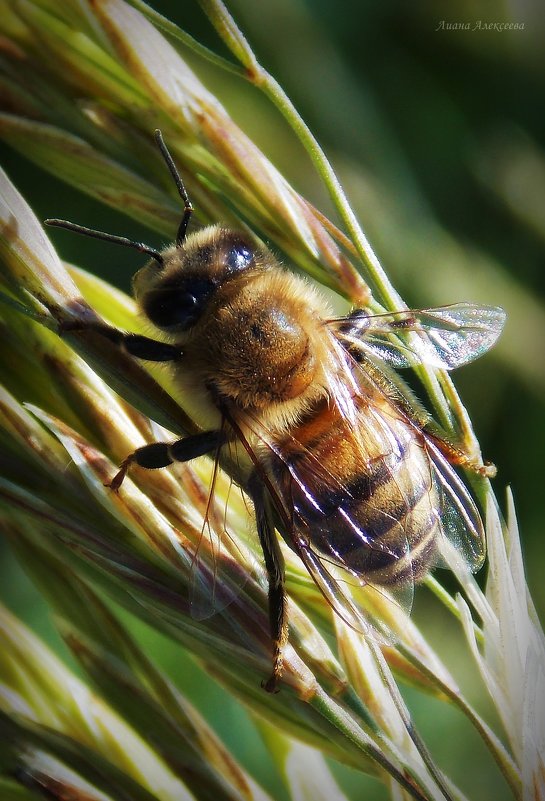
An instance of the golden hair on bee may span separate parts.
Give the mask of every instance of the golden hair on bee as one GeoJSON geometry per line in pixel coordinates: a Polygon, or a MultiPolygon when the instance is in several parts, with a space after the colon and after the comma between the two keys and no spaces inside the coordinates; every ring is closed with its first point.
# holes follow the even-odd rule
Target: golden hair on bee
{"type": "Polygon", "coordinates": [[[239,409],[269,411],[269,425],[273,426],[272,410],[278,414],[283,426],[295,421],[326,389],[323,322],[331,313],[327,305],[307,282],[282,269],[269,251],[257,248],[241,233],[216,226],[211,226],[187,237],[182,246],[172,246],[163,252],[163,267],[150,263],[136,274],[134,281],[135,296],[144,316],[162,336],[163,341],[184,345],[184,361],[174,369],[190,373],[226,403],[239,409]]]}
{"type": "Polygon", "coordinates": [[[353,628],[369,635],[377,632],[350,592],[351,583],[364,584],[408,610],[413,588],[453,545],[471,570],[480,567],[484,557],[484,531],[479,511],[453,466],[461,466],[491,476],[494,468],[477,461],[444,435],[393,369],[423,362],[450,370],[479,356],[494,344],[506,320],[502,309],[465,303],[433,309],[405,310],[373,316],[361,309],[335,320],[326,302],[308,282],[281,268],[276,258],[246,233],[214,225],[193,233],[186,232],[193,211],[183,184],[159,131],[157,142],[185,206],[175,242],[160,252],[141,244],[55,219],[50,223],[132,247],[150,256],[150,261],[134,276],[133,291],[152,337],[125,333],[102,323],[92,328],[136,358],[167,364],[186,407],[202,432],[177,441],[148,444],[128,455],[110,484],[118,492],[132,463],[151,470],[211,453],[218,460],[227,449],[243,465],[238,479],[254,504],[257,531],[269,580],[269,613],[274,665],[264,688],[273,692],[281,678],[288,623],[283,560],[275,528],[301,559],[334,611],[353,628]]]}

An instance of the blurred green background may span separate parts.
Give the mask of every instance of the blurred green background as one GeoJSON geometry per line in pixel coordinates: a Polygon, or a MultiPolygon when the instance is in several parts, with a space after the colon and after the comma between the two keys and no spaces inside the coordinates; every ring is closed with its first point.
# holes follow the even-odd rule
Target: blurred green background
{"type": "MultiPolygon", "coordinates": [[[[501,344],[485,358],[457,372],[455,381],[470,412],[485,456],[500,469],[495,486],[501,500],[507,483],[513,488],[525,554],[530,588],[539,611],[545,611],[545,551],[542,541],[543,474],[542,455],[545,451],[545,268],[544,251],[545,229],[545,19],[542,3],[458,2],[355,2],[330,3],[323,0],[230,0],[229,5],[262,62],[279,80],[330,156],[359,218],[393,283],[411,306],[424,306],[465,300],[504,305],[510,316],[501,344]],[[517,23],[519,30],[485,29],[488,23],[517,23]]],[[[250,86],[185,53],[199,75],[298,190],[335,219],[331,205],[306,155],[278,113],[250,86]]],[[[161,245],[156,235],[66,187],[9,151],[3,158],[9,174],[41,217],[57,216],[161,245]]],[[[192,697],[201,688],[201,705],[229,744],[257,774],[265,766],[264,752],[236,707],[213,711],[217,692],[188,661],[147,631],[151,647],[173,670],[192,697]]],[[[51,235],[63,257],[93,270],[124,288],[140,261],[138,255],[55,231],[51,235]]],[[[448,735],[443,738],[433,703],[411,693],[417,722],[436,747],[439,760],[469,790],[463,766],[475,762],[476,739],[456,739],[456,714],[448,735]]],[[[49,626],[39,600],[3,551],[0,582],[9,604],[29,617],[37,628],[49,626]]],[[[225,52],[197,4],[154,0],[153,6],[216,51],[225,52]]],[[[492,767],[470,777],[471,798],[508,798],[492,767]]],[[[419,592],[415,612],[424,627],[435,631],[445,623],[424,591],[419,592]]],[[[365,786],[376,800],[386,796],[378,785],[344,773],[343,782],[355,782],[354,798],[362,798],[365,786]]],[[[454,653],[461,646],[455,630],[447,627],[443,640],[445,652],[454,653]]],[[[262,778],[281,797],[274,775],[262,778]]]]}

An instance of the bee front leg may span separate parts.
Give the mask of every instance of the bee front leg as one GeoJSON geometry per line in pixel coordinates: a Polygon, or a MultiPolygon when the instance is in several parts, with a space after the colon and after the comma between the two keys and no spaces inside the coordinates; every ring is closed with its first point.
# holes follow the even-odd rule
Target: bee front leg
{"type": "Polygon", "coordinates": [[[142,335],[124,332],[104,323],[86,323],[75,321],[62,323],[59,330],[61,335],[66,332],[91,331],[98,334],[119,347],[129,355],[145,360],[156,362],[178,361],[183,355],[180,347],[161,342],[142,335]]]}
{"type": "Polygon", "coordinates": [[[188,461],[216,450],[223,444],[224,436],[223,431],[207,431],[169,443],[154,443],[138,448],[123,461],[118,472],[107,486],[117,492],[121,485],[130,466],[134,463],[146,469],[158,469],[166,467],[176,461],[181,462],[188,461]]]}
{"type": "Polygon", "coordinates": [[[249,491],[254,504],[257,530],[263,554],[268,577],[268,585],[269,621],[271,637],[273,644],[273,667],[271,675],[262,685],[266,691],[272,693],[277,692],[277,685],[282,676],[284,651],[288,638],[288,628],[287,599],[285,591],[285,573],[284,562],[277,538],[266,507],[263,490],[257,477],[249,482],[249,491]]]}

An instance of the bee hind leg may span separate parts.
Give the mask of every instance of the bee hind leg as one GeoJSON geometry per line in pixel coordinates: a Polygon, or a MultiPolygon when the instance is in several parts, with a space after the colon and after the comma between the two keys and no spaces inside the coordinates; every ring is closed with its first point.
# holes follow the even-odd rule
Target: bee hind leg
{"type": "Polygon", "coordinates": [[[467,469],[487,478],[494,478],[497,473],[497,467],[492,463],[487,461],[483,462],[479,457],[469,453],[451,442],[438,435],[436,431],[431,431],[426,429],[426,434],[438,448],[450,464],[467,469]]]}
{"type": "Polygon", "coordinates": [[[224,434],[220,431],[209,431],[186,437],[171,443],[162,442],[149,444],[137,449],[123,461],[118,472],[108,485],[114,491],[118,491],[131,465],[135,464],[147,469],[158,469],[166,467],[176,461],[183,462],[188,461],[211,452],[221,446],[224,434]]]}
{"type": "Polygon", "coordinates": [[[254,504],[258,534],[263,554],[268,577],[268,595],[270,632],[273,645],[273,666],[271,676],[261,684],[267,692],[275,693],[283,671],[283,656],[288,637],[288,627],[287,600],[285,590],[285,576],[284,561],[275,532],[268,513],[261,485],[257,476],[254,480],[250,480],[249,490],[254,504]]]}

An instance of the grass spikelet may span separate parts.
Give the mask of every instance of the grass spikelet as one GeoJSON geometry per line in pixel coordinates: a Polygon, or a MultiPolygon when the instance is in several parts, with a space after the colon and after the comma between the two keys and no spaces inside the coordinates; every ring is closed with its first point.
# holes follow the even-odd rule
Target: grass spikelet
{"type": "MultiPolygon", "coordinates": [[[[545,645],[526,583],[512,498],[504,526],[486,478],[474,478],[476,496],[484,501],[489,547],[486,587],[452,561],[460,595],[446,589],[435,576],[427,581],[447,628],[454,627],[474,687],[487,687],[491,701],[487,708],[457,678],[451,654],[387,600],[353,589],[371,617],[396,632],[396,643],[382,645],[363,638],[337,618],[297,557],[282,543],[290,602],[290,633],[281,692],[269,696],[260,685],[271,667],[266,583],[249,503],[237,485],[237,464],[225,463],[218,474],[208,532],[215,547],[203,545],[205,567],[195,580],[193,555],[202,538],[213,467],[207,457],[156,472],[135,468],[118,494],[105,487],[128,452],[148,443],[197,431],[194,421],[166,371],[130,358],[92,331],[78,330],[77,323],[101,320],[135,333],[145,333],[133,300],[83,268],[62,262],[27,202],[3,171],[0,210],[0,380],[0,526],[4,540],[40,593],[79,675],[6,608],[0,608],[0,630],[4,643],[0,657],[0,792],[1,798],[163,801],[190,799],[356,799],[380,789],[393,800],[458,801],[480,798],[461,772],[452,778],[413,719],[412,704],[423,697],[440,721],[455,710],[489,762],[499,768],[503,798],[545,800],[545,645]],[[272,796],[237,754],[236,725],[221,737],[177,684],[179,654],[221,704],[238,704],[248,712],[244,720],[265,746],[276,784],[272,796]],[[207,590],[207,571],[220,574],[218,614],[196,620],[189,606],[197,582],[207,590]],[[136,620],[174,643],[175,664],[167,671],[132,631],[136,620]],[[352,768],[353,788],[337,765],[352,768]],[[225,518],[233,538],[222,537],[225,518]]],[[[227,8],[215,0],[202,0],[201,6],[231,54],[231,61],[212,53],[142,2],[20,0],[0,7],[1,138],[41,168],[171,240],[180,218],[179,204],[152,138],[159,126],[183,174],[200,222],[220,221],[270,243],[296,267],[337,294],[339,310],[348,302],[380,312],[404,305],[369,244],[325,154],[277,82],[263,68],[227,8]],[[290,186],[280,172],[228,115],[223,100],[207,89],[189,63],[203,57],[262,89],[287,118],[323,181],[345,230],[341,231],[290,186]]],[[[430,367],[415,370],[436,416],[478,456],[479,448],[466,411],[448,375],[430,367]]]]}

